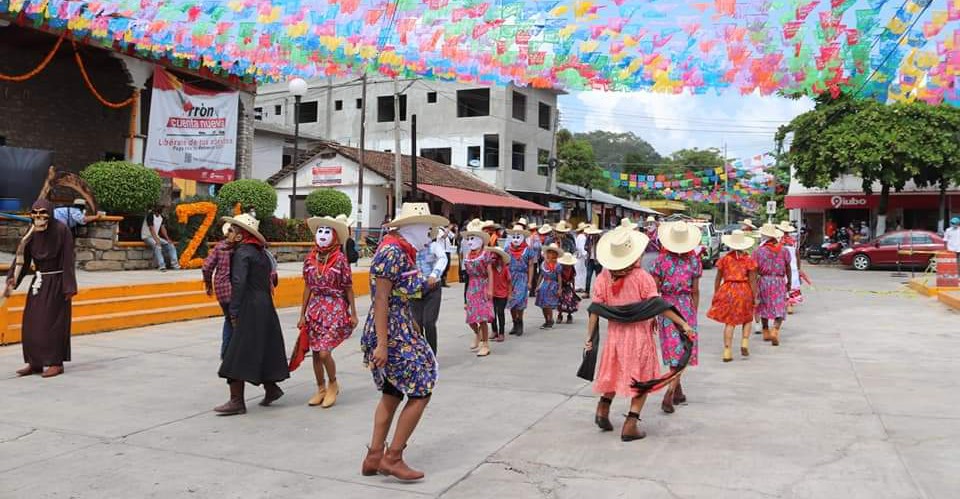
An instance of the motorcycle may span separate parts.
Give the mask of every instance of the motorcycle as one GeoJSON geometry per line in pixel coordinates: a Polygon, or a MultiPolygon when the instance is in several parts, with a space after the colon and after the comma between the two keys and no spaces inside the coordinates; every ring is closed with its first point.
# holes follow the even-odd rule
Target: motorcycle
{"type": "Polygon", "coordinates": [[[807,262],[813,265],[817,265],[821,263],[839,263],[839,258],[845,246],[842,242],[830,240],[828,237],[820,246],[812,245],[808,247],[805,253],[805,258],[807,262]]]}

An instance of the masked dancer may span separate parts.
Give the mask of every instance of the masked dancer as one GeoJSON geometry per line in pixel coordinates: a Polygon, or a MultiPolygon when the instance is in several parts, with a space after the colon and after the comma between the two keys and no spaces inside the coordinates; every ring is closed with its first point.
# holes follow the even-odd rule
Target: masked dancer
{"type": "Polygon", "coordinates": [[[754,252],[752,257],[757,267],[758,283],[758,289],[756,314],[760,317],[764,341],[770,341],[773,346],[778,346],[780,341],[780,331],[786,314],[788,290],[791,289],[790,254],[779,241],[785,234],[772,224],[764,224],[758,232],[763,239],[763,244],[754,252]],[[774,325],[769,325],[772,319],[774,325]]]}
{"type": "Polygon", "coordinates": [[[477,356],[484,357],[490,355],[489,342],[489,326],[493,321],[494,317],[493,302],[493,276],[491,267],[494,256],[483,249],[489,240],[489,234],[483,230],[482,222],[477,221],[470,224],[462,234],[463,240],[468,249],[464,262],[464,266],[468,279],[465,308],[466,316],[466,322],[474,332],[474,338],[470,349],[476,351],[477,356]]]}
{"type": "Polygon", "coordinates": [[[522,225],[518,224],[511,229],[507,231],[507,251],[510,258],[511,293],[506,307],[510,310],[513,326],[510,334],[520,336],[524,333],[524,314],[528,303],[529,293],[533,286],[535,269],[539,255],[539,251],[529,246],[528,240],[530,236],[528,231],[524,229],[522,225]]]}

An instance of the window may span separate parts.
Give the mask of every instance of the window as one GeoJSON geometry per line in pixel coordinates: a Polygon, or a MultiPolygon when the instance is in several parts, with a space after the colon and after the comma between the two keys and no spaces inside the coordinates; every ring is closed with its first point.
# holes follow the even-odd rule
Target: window
{"type": "Polygon", "coordinates": [[[452,148],[420,148],[420,156],[443,164],[450,165],[452,164],[452,148]]]}
{"type": "Polygon", "coordinates": [[[302,102],[299,106],[299,123],[314,123],[318,121],[318,104],[316,100],[311,102],[302,102]]]}
{"type": "MultiPolygon", "coordinates": [[[[377,120],[379,122],[391,122],[395,121],[394,110],[394,97],[391,95],[387,96],[380,96],[377,100],[378,115],[377,120]]],[[[406,112],[407,104],[406,95],[401,95],[399,100],[400,116],[399,121],[406,121],[406,112]]]]}
{"type": "Polygon", "coordinates": [[[469,146],[467,149],[467,162],[466,164],[470,167],[481,167],[481,146],[469,146]]]}
{"type": "Polygon", "coordinates": [[[512,94],[512,114],[513,118],[522,121],[526,121],[527,116],[527,112],[526,108],[527,104],[527,99],[524,94],[514,91],[512,94]]]}
{"type": "Polygon", "coordinates": [[[539,127],[546,130],[551,130],[551,106],[550,106],[541,102],[539,104],[539,127]]]}
{"type": "Polygon", "coordinates": [[[343,109],[343,101],[341,100],[335,100],[334,105],[336,111],[342,111],[343,109]]]}
{"type": "Polygon", "coordinates": [[[916,245],[925,245],[934,244],[933,238],[928,234],[916,232],[912,232],[911,235],[911,244],[916,245]]]}
{"type": "Polygon", "coordinates": [[[493,134],[491,135],[484,135],[484,149],[483,168],[499,168],[499,135],[493,134]]]}
{"type": "Polygon", "coordinates": [[[437,92],[428,92],[427,95],[427,103],[436,103],[437,101],[437,92]]]}
{"type": "Polygon", "coordinates": [[[525,170],[525,161],[526,145],[522,143],[513,142],[512,147],[512,170],[523,171],[525,170]]]}
{"type": "Polygon", "coordinates": [[[543,149],[538,149],[537,171],[538,175],[543,176],[548,176],[549,173],[548,164],[550,156],[550,151],[543,149]]]}
{"type": "Polygon", "coordinates": [[[363,99],[359,98],[357,99],[356,100],[356,109],[362,109],[363,105],[363,99]]]}
{"type": "Polygon", "coordinates": [[[902,234],[897,234],[893,235],[890,235],[882,237],[878,240],[880,246],[896,246],[902,243],[902,238],[903,240],[902,234]]]}
{"type": "Polygon", "coordinates": [[[462,90],[457,91],[457,117],[471,117],[488,116],[490,111],[490,90],[486,88],[482,89],[462,90]]]}
{"type": "Polygon", "coordinates": [[[282,105],[275,105],[274,108],[274,115],[276,115],[278,116],[282,114],[282,105]]]}
{"type": "Polygon", "coordinates": [[[254,111],[254,119],[258,121],[262,121],[263,117],[263,108],[261,107],[255,107],[253,111],[254,111]]]}

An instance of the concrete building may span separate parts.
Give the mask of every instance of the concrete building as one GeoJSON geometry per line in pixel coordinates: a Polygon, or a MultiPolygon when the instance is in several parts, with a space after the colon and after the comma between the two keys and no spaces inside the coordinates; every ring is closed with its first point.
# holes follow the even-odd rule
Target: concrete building
{"type": "MultiPolygon", "coordinates": [[[[548,159],[554,155],[554,138],[557,127],[557,91],[514,87],[488,87],[419,80],[400,80],[396,83],[381,77],[371,77],[367,83],[366,147],[369,151],[395,151],[394,88],[399,90],[401,152],[408,155],[411,150],[411,127],[413,116],[417,117],[417,152],[420,156],[465,170],[484,181],[525,198],[556,191],[555,182],[548,178],[548,159]]],[[[300,131],[349,146],[359,146],[362,99],[362,84],[355,79],[340,81],[314,80],[302,101],[300,111],[300,131]]],[[[294,125],[294,102],[284,83],[259,87],[254,110],[255,118],[261,122],[292,129],[294,125]]]]}

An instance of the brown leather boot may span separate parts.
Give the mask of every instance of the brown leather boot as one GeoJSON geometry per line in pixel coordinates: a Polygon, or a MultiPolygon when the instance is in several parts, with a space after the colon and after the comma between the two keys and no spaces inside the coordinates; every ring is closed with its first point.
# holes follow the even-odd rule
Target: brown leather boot
{"type": "Polygon", "coordinates": [[[276,382],[264,382],[264,388],[265,392],[264,397],[259,404],[261,406],[269,406],[284,395],[283,390],[278,386],[276,382]]]}
{"type": "Polygon", "coordinates": [[[671,414],[675,413],[674,402],[674,391],[671,389],[667,389],[665,392],[664,397],[661,404],[661,408],[664,413],[671,414]]]}
{"type": "Polygon", "coordinates": [[[621,439],[624,442],[629,442],[645,438],[646,436],[646,432],[639,429],[638,424],[640,420],[638,413],[633,412],[629,412],[626,416],[622,430],[621,439]]]}
{"type": "Polygon", "coordinates": [[[17,375],[21,377],[39,373],[43,371],[41,367],[35,367],[29,364],[22,368],[15,371],[17,375]]]}
{"type": "Polygon", "coordinates": [[[227,416],[245,414],[246,410],[244,398],[244,381],[232,380],[229,382],[230,392],[230,400],[226,403],[213,409],[221,416],[227,416]]]}
{"type": "Polygon", "coordinates": [[[762,333],[763,342],[764,341],[771,341],[772,339],[771,333],[769,328],[763,328],[762,333]]]}
{"type": "Polygon", "coordinates": [[[387,449],[380,462],[378,469],[379,473],[386,476],[392,476],[402,481],[414,481],[423,479],[425,475],[423,472],[410,468],[403,460],[402,454],[405,447],[398,449],[387,449]]]}
{"type": "Polygon", "coordinates": [[[776,327],[771,330],[771,344],[774,346],[779,346],[780,342],[780,328],[776,327]]]}
{"type": "Polygon", "coordinates": [[[682,390],[682,386],[680,382],[678,382],[674,391],[673,402],[676,405],[687,403],[687,399],[685,395],[682,390]]]}
{"type": "Polygon", "coordinates": [[[49,366],[43,371],[41,376],[44,378],[49,378],[57,376],[64,373],[64,369],[62,365],[58,366],[49,366]]]}
{"type": "Polygon", "coordinates": [[[595,424],[603,431],[613,431],[613,427],[610,421],[609,416],[610,407],[612,403],[612,399],[604,397],[601,397],[598,403],[595,418],[595,424]]]}
{"type": "Polygon", "coordinates": [[[368,451],[362,463],[361,474],[364,476],[374,476],[378,474],[379,467],[384,454],[386,443],[378,449],[368,447],[368,451]]]}

